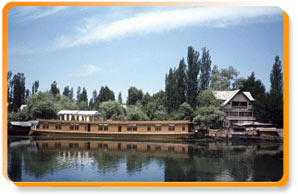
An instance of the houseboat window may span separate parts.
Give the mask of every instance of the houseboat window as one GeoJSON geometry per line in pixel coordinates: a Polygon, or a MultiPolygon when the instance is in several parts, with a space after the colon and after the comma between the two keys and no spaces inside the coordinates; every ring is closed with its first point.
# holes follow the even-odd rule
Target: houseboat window
{"type": "Polygon", "coordinates": [[[175,151],[175,147],[171,146],[169,146],[168,149],[169,152],[171,152],[175,151]]]}
{"type": "Polygon", "coordinates": [[[185,127],[183,125],[182,130],[183,131],[185,131],[185,127]]]}
{"type": "Polygon", "coordinates": [[[148,126],[147,129],[147,131],[151,131],[151,126],[148,126]]]}
{"type": "Polygon", "coordinates": [[[88,125],[85,125],[85,129],[87,132],[88,128],[88,125]]]}
{"type": "Polygon", "coordinates": [[[108,125],[104,125],[104,131],[108,131],[108,125]]]}
{"type": "Polygon", "coordinates": [[[127,131],[137,131],[137,127],[136,124],[131,124],[127,125],[127,131]]]}
{"type": "Polygon", "coordinates": [[[79,125],[75,125],[75,130],[79,130],[79,125]]]}
{"type": "Polygon", "coordinates": [[[161,126],[155,126],[155,131],[161,131],[161,126]]]}
{"type": "Polygon", "coordinates": [[[253,113],[252,112],[248,112],[248,116],[253,116],[253,113]]]}
{"type": "Polygon", "coordinates": [[[168,130],[170,131],[174,131],[175,130],[175,126],[173,125],[169,125],[168,130]]]}
{"type": "Polygon", "coordinates": [[[98,131],[103,131],[104,127],[103,129],[103,125],[98,125],[98,131]]]}
{"type": "Polygon", "coordinates": [[[61,143],[55,143],[55,147],[56,149],[60,149],[61,147],[61,143]]]}
{"type": "Polygon", "coordinates": [[[55,124],[55,129],[57,130],[61,130],[61,124],[55,124]]]}
{"type": "Polygon", "coordinates": [[[43,124],[43,129],[48,129],[49,127],[49,125],[47,124],[43,124]]]}

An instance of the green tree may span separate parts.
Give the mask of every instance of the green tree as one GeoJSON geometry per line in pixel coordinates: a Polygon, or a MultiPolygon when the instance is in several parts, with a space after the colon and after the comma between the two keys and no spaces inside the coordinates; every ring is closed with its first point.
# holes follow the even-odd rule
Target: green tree
{"type": "Polygon", "coordinates": [[[211,77],[210,75],[211,69],[211,56],[209,54],[209,49],[208,51],[205,47],[203,48],[202,49],[202,56],[200,62],[200,69],[201,71],[199,83],[199,90],[202,91],[207,89],[209,85],[211,77]]]}
{"type": "Polygon", "coordinates": [[[209,89],[207,90],[201,91],[198,97],[197,98],[197,103],[198,107],[211,106],[220,107],[220,101],[215,98],[211,90],[209,89]]]}
{"type": "Polygon", "coordinates": [[[186,65],[184,59],[185,58],[182,58],[179,63],[179,66],[176,72],[176,77],[177,83],[176,88],[177,86],[176,92],[177,90],[177,104],[178,106],[185,102],[186,100],[186,88],[187,90],[186,81],[186,65]]]}
{"type": "Polygon", "coordinates": [[[189,48],[188,46],[188,52],[187,61],[188,65],[186,73],[186,83],[187,87],[186,94],[186,98],[187,102],[192,106],[193,109],[195,106],[196,98],[198,94],[199,89],[198,88],[198,77],[200,69],[199,54],[199,52],[195,51],[191,45],[189,48]]]}
{"type": "Polygon", "coordinates": [[[134,105],[129,105],[127,108],[127,113],[126,118],[127,120],[136,121],[146,121],[150,119],[147,116],[138,106],[134,105]]]}
{"type": "Polygon", "coordinates": [[[13,104],[13,110],[16,111],[19,109],[22,104],[24,104],[25,98],[25,77],[23,73],[17,73],[17,74],[13,76],[12,83],[12,88],[13,94],[12,92],[13,98],[12,97],[13,104]]]}
{"type": "Polygon", "coordinates": [[[271,87],[270,92],[276,91],[278,93],[283,94],[283,79],[282,66],[281,62],[278,55],[277,57],[276,55],[275,59],[275,63],[274,63],[271,71],[270,76],[271,87]]]}
{"type": "Polygon", "coordinates": [[[211,89],[216,90],[232,90],[236,88],[238,86],[236,86],[239,73],[236,69],[230,66],[227,68],[223,68],[225,69],[218,70],[217,66],[215,65],[212,70],[211,82],[210,85],[211,89]]]}
{"type": "Polygon", "coordinates": [[[136,87],[130,87],[128,90],[128,95],[126,104],[129,105],[136,105],[137,103],[137,101],[141,101],[143,98],[143,93],[141,89],[137,89],[136,87]]]}
{"type": "Polygon", "coordinates": [[[71,96],[70,95],[70,90],[69,86],[66,86],[63,91],[62,95],[66,96],[67,97],[71,96]]]}
{"type": "Polygon", "coordinates": [[[10,113],[13,109],[13,91],[12,76],[13,75],[11,71],[8,71],[7,76],[7,96],[8,110],[10,113]]]}
{"type": "Polygon", "coordinates": [[[50,92],[55,96],[61,93],[60,92],[60,91],[58,87],[57,88],[57,83],[55,80],[51,85],[51,87],[50,92]]]}
{"type": "Polygon", "coordinates": [[[39,85],[39,81],[37,80],[33,82],[32,87],[32,95],[37,93],[38,91],[39,85]]]}
{"type": "Polygon", "coordinates": [[[280,61],[278,56],[275,57],[275,62],[273,65],[272,70],[270,74],[271,90],[270,88],[269,99],[269,106],[270,110],[269,111],[270,117],[270,121],[277,125],[279,127],[283,127],[283,79],[282,66],[281,61],[280,61]]]}
{"type": "Polygon", "coordinates": [[[177,84],[176,75],[176,69],[174,68],[173,70],[171,67],[168,74],[166,74],[165,81],[165,89],[166,101],[166,105],[168,112],[171,112],[177,108],[178,106],[177,102],[178,98],[177,84]]]}
{"type": "Polygon", "coordinates": [[[79,85],[77,91],[77,97],[76,95],[77,100],[79,100],[81,92],[81,87],[79,85]]]}
{"type": "Polygon", "coordinates": [[[96,102],[97,92],[95,89],[92,93],[92,97],[89,102],[89,107],[90,109],[94,109],[95,107],[96,102]]]}
{"type": "Polygon", "coordinates": [[[225,122],[226,122],[226,114],[217,107],[213,106],[203,106],[205,107],[200,107],[196,109],[195,114],[195,116],[193,120],[194,122],[199,124],[201,128],[206,128],[204,129],[213,128],[222,127],[225,122]]]}
{"type": "Polygon", "coordinates": [[[117,99],[120,104],[123,104],[123,102],[121,90],[118,95],[118,99],[117,99]]]}
{"type": "Polygon", "coordinates": [[[124,120],[125,118],[125,113],[124,109],[121,104],[117,101],[106,101],[101,103],[100,102],[99,108],[99,112],[103,115],[104,119],[120,120],[124,120]]]}
{"type": "Polygon", "coordinates": [[[106,86],[102,87],[104,86],[102,86],[96,99],[96,104],[98,107],[101,102],[109,101],[109,100],[113,101],[115,100],[115,96],[113,91],[108,88],[110,87],[106,86]]]}
{"type": "Polygon", "coordinates": [[[161,105],[158,105],[153,114],[153,120],[160,120],[158,121],[168,120],[168,115],[167,111],[165,107],[161,105]]]}
{"type": "Polygon", "coordinates": [[[178,107],[180,108],[171,115],[173,116],[172,119],[175,120],[192,120],[194,113],[193,108],[187,103],[185,102],[178,107]]]}

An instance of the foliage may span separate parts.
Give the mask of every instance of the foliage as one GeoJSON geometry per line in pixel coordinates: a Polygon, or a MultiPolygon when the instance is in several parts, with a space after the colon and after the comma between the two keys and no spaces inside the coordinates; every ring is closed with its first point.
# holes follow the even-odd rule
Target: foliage
{"type": "Polygon", "coordinates": [[[221,103],[220,102],[220,101],[215,98],[211,90],[209,89],[207,90],[201,91],[199,95],[196,100],[197,100],[197,106],[201,107],[206,106],[212,106],[219,107],[221,103]]]}
{"type": "Polygon", "coordinates": [[[271,88],[270,91],[271,92],[275,91],[281,94],[283,93],[283,77],[281,61],[280,62],[279,56],[276,56],[275,59],[275,63],[273,65],[270,75],[271,88]]]}
{"type": "Polygon", "coordinates": [[[189,48],[188,46],[188,51],[187,62],[188,64],[186,72],[186,83],[187,87],[186,92],[186,97],[187,103],[189,103],[192,107],[193,109],[195,106],[196,98],[198,94],[198,76],[200,69],[199,56],[199,52],[194,50],[192,46],[190,46],[189,48]]]}
{"type": "Polygon", "coordinates": [[[135,87],[130,87],[128,90],[128,95],[126,104],[129,105],[136,105],[137,101],[141,101],[143,98],[143,93],[141,89],[140,90],[135,87]]]}
{"type": "Polygon", "coordinates": [[[211,56],[209,54],[209,49],[208,51],[205,47],[203,48],[202,49],[202,56],[200,62],[200,68],[201,72],[199,82],[199,90],[202,91],[207,89],[209,85],[210,81],[211,63],[211,56]]]}
{"type": "Polygon", "coordinates": [[[11,87],[12,93],[10,93],[14,96],[12,98],[13,106],[13,111],[15,111],[16,112],[24,102],[25,100],[25,77],[23,73],[18,73],[14,75],[11,81],[11,87]]]}
{"type": "Polygon", "coordinates": [[[151,120],[168,120],[168,115],[167,111],[165,107],[161,105],[157,106],[157,107],[153,114],[153,119],[151,120]]]}
{"type": "Polygon", "coordinates": [[[117,99],[120,104],[123,104],[122,94],[123,93],[119,92],[118,97],[118,99],[117,99]]]}
{"type": "Polygon", "coordinates": [[[55,80],[51,85],[51,87],[50,92],[55,96],[58,94],[60,94],[60,91],[58,87],[57,88],[57,83],[55,80]]]}
{"type": "Polygon", "coordinates": [[[115,100],[115,96],[113,91],[111,90],[110,90],[108,86],[104,86],[104,87],[102,86],[97,97],[96,98],[96,105],[98,105],[102,102],[109,101],[109,100],[113,101],[115,100]]]}
{"type": "Polygon", "coordinates": [[[202,128],[206,128],[206,129],[210,128],[221,127],[224,125],[222,124],[226,122],[226,114],[217,107],[213,106],[206,106],[202,107],[199,107],[195,112],[195,116],[193,120],[194,122],[199,124],[202,128]]]}
{"type": "Polygon", "coordinates": [[[39,85],[39,81],[38,80],[34,81],[34,83],[32,85],[32,94],[36,94],[38,91],[39,85]]]}
{"type": "Polygon", "coordinates": [[[137,106],[135,105],[131,105],[127,107],[127,114],[126,118],[127,120],[136,121],[144,121],[149,120],[148,116],[137,106]]]}
{"type": "Polygon", "coordinates": [[[236,69],[230,66],[227,68],[226,68],[219,70],[215,64],[212,70],[211,81],[210,85],[211,89],[216,90],[232,90],[236,88],[237,80],[239,73],[236,69]]]}
{"type": "Polygon", "coordinates": [[[177,111],[172,113],[171,115],[173,120],[192,120],[194,113],[193,109],[188,103],[184,102],[184,103],[180,105],[178,110],[177,111]]]}
{"type": "Polygon", "coordinates": [[[100,103],[99,108],[99,112],[103,115],[104,119],[120,120],[124,120],[125,118],[125,113],[124,109],[121,104],[117,101],[108,101],[100,103]]]}

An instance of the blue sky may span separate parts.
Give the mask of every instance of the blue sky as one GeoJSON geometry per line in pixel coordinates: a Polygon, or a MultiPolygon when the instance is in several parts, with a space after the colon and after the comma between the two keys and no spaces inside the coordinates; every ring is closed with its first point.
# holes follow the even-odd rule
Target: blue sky
{"type": "Polygon", "coordinates": [[[120,90],[125,100],[129,86],[134,86],[152,94],[164,88],[164,78],[170,67],[177,67],[180,59],[187,56],[187,47],[191,45],[200,52],[202,47],[209,49],[213,65],[217,65],[221,68],[232,66],[237,69],[242,77],[247,77],[254,70],[257,79],[261,79],[269,91],[270,85],[269,76],[276,54],[283,58],[283,21],[282,10],[277,7],[66,7],[60,6],[58,7],[12,7],[8,15],[8,69],[14,73],[23,72],[26,78],[26,87],[31,90],[32,83],[38,79],[40,83],[40,91],[48,90],[53,80],[57,81],[61,93],[66,85],[73,87],[75,93],[78,86],[86,87],[90,99],[93,89],[99,90],[101,86],[108,85],[115,93],[116,98],[120,90]]]}

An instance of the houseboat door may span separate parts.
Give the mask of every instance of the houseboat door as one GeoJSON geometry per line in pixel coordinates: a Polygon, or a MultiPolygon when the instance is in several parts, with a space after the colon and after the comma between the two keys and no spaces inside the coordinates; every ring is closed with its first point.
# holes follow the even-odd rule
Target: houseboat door
{"type": "Polygon", "coordinates": [[[88,124],[88,132],[90,132],[91,126],[92,125],[88,124]]]}
{"type": "Polygon", "coordinates": [[[120,126],[118,126],[118,132],[121,132],[122,127],[120,126]]]}

